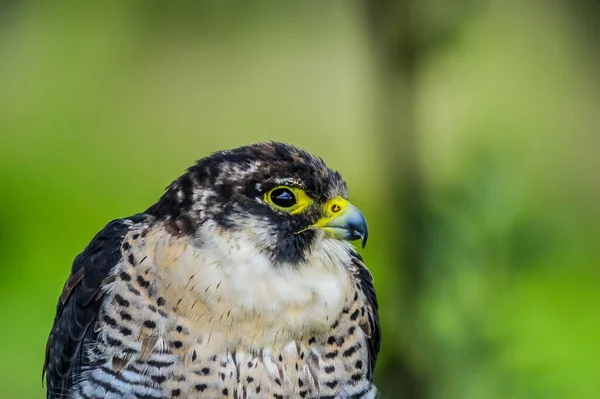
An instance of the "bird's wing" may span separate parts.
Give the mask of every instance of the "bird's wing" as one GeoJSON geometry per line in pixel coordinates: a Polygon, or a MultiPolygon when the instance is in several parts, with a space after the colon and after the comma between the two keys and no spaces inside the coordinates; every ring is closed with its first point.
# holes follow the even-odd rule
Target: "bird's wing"
{"type": "Polygon", "coordinates": [[[94,327],[104,292],[102,288],[111,282],[111,272],[121,259],[121,244],[130,227],[144,219],[144,215],[137,215],[130,218],[115,220],[106,225],[93,239],[85,249],[75,258],[70,275],[59,299],[55,319],[47,343],[43,373],[46,377],[48,399],[63,398],[67,397],[77,377],[89,363],[86,352],[82,349],[84,341],[95,339],[94,327]]]}
{"type": "Polygon", "coordinates": [[[382,337],[379,319],[378,308],[378,303],[373,283],[373,279],[372,275],[365,265],[362,258],[358,253],[354,253],[353,264],[354,267],[352,269],[357,282],[357,288],[364,296],[366,311],[359,324],[361,328],[367,337],[369,360],[369,364],[368,379],[372,378],[380,348],[381,339],[382,337]]]}

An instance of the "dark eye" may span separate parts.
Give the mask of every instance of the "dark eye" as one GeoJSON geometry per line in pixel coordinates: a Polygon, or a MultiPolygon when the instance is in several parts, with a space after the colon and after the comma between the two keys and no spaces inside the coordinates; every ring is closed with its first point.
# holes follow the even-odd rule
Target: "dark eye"
{"type": "Polygon", "coordinates": [[[286,188],[277,188],[271,192],[270,196],[272,202],[276,205],[280,207],[286,208],[291,207],[296,204],[296,199],[292,191],[286,188]]]}

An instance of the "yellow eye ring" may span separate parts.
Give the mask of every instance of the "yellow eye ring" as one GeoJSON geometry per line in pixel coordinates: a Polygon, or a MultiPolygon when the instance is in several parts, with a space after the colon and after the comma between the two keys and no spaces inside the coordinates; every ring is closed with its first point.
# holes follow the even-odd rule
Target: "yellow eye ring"
{"type": "Polygon", "coordinates": [[[296,214],[301,212],[313,203],[313,201],[304,190],[297,187],[282,186],[278,186],[265,193],[264,198],[265,202],[271,206],[274,209],[287,212],[292,214],[296,214]]]}

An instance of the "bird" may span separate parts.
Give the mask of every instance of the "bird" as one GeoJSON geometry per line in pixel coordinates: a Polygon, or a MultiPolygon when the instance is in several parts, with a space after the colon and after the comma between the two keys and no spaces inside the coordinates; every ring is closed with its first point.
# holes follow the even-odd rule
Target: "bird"
{"type": "Polygon", "coordinates": [[[372,379],[381,343],[378,304],[372,275],[352,241],[360,240],[364,248],[369,232],[364,215],[348,200],[347,183],[319,157],[291,144],[269,141],[214,152],[196,162],[168,186],[158,201],[143,212],[109,222],[73,260],[71,271],[60,296],[46,347],[43,371],[48,399],[272,398],[371,399],[379,395],[372,379]]]}

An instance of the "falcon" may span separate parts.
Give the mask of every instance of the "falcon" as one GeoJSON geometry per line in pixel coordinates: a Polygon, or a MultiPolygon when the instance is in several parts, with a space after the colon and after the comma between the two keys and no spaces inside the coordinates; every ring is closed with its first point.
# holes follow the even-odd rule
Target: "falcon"
{"type": "Polygon", "coordinates": [[[48,399],[189,398],[315,398],[324,399],[375,398],[377,391],[372,380],[381,340],[377,302],[372,276],[350,241],[361,240],[364,248],[368,232],[364,215],[348,201],[348,188],[339,173],[329,168],[323,160],[287,143],[267,142],[217,152],[197,162],[167,188],[160,200],[144,212],[108,223],[75,259],[59,300],[46,351],[44,369],[48,399]]]}

